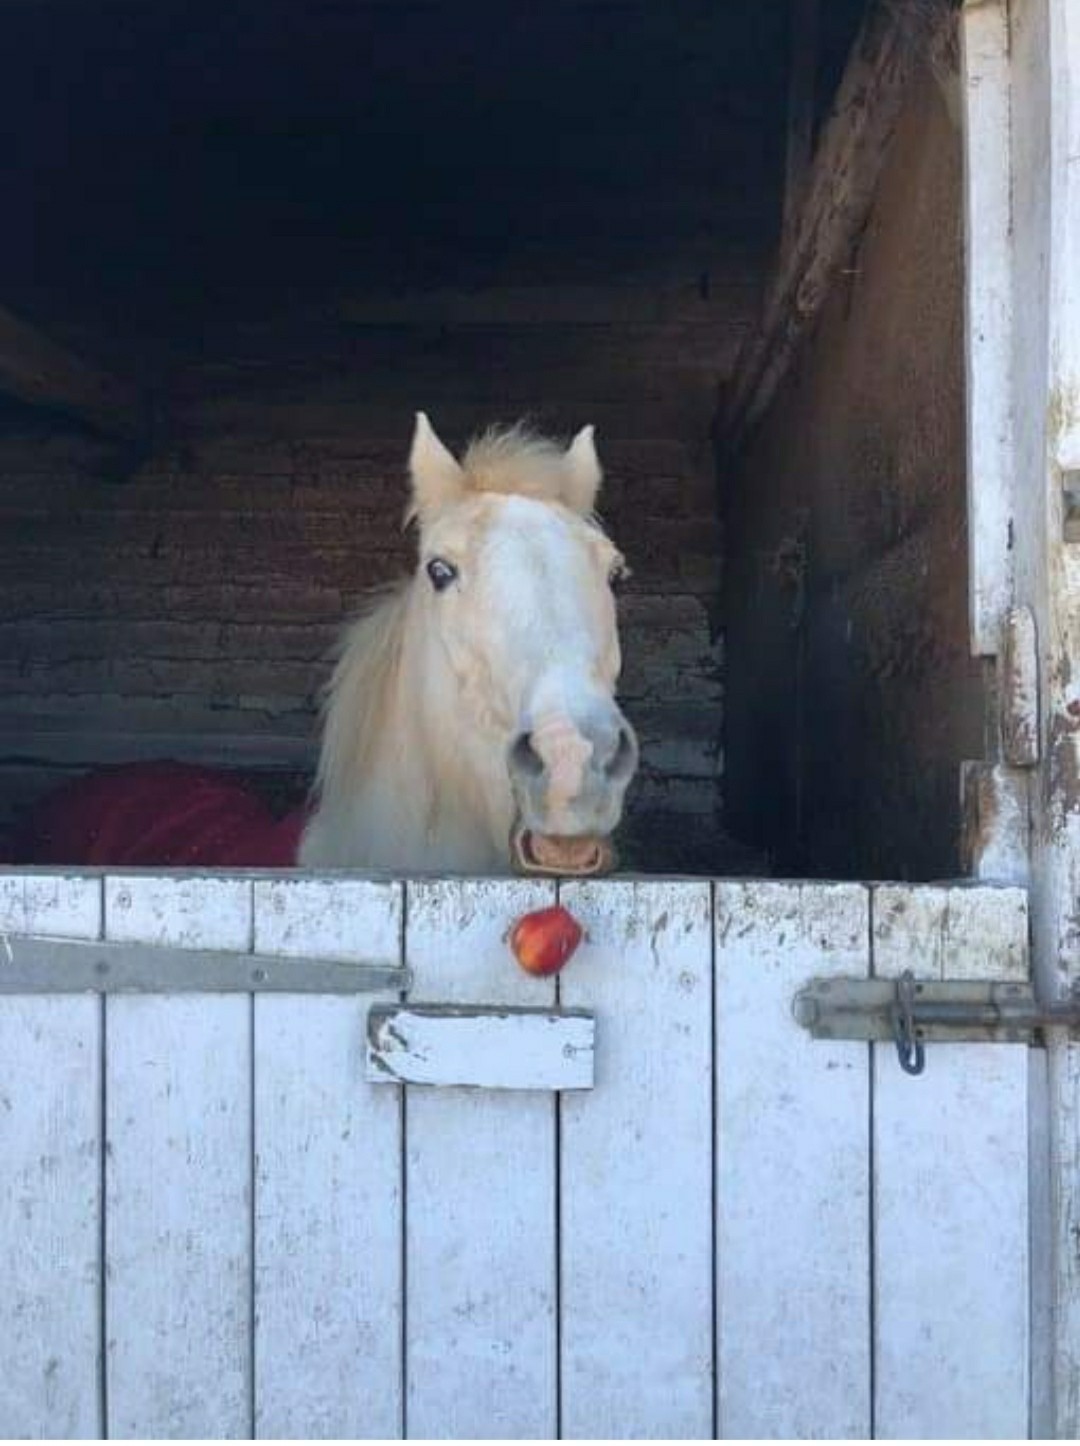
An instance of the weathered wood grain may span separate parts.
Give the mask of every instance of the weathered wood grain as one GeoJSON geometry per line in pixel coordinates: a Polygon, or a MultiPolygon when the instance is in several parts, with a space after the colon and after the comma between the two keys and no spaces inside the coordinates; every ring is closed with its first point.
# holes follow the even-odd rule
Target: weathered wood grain
{"type": "Polygon", "coordinates": [[[964,169],[967,435],[967,494],[969,569],[969,610],[972,653],[991,656],[999,651],[1011,589],[1013,558],[1011,531],[1014,524],[1012,372],[1011,187],[1009,68],[1009,7],[1005,0],[984,0],[962,6],[959,23],[966,160],[964,169]]]}
{"type": "MultiPolygon", "coordinates": [[[[19,869],[0,871],[0,934],[39,934],[83,940],[99,938],[102,923],[102,884],[100,879],[62,870],[19,869]]],[[[0,969],[3,964],[3,953],[0,945],[0,969]]]]}
{"type": "MultiPolygon", "coordinates": [[[[1054,1434],[1054,1241],[1052,1225],[1052,1185],[1054,1170],[1051,1142],[1057,1120],[1057,1111],[1051,1107],[1050,1074],[1051,1049],[1028,1050],[1028,1175],[1030,1315],[1029,1327],[1030,1385],[1029,1435],[1034,1440],[1050,1439],[1054,1434]]],[[[1067,1329],[1074,1328],[1072,1321],[1061,1322],[1067,1329]]]]}
{"type": "Polygon", "coordinates": [[[964,875],[974,880],[1025,886],[1030,876],[1031,821],[1030,816],[1030,774],[1024,769],[997,763],[966,761],[961,764],[960,778],[962,807],[960,861],[964,875]]]}
{"type": "Polygon", "coordinates": [[[710,1437],[713,1433],[712,1280],[712,1071],[710,890],[708,883],[608,882],[563,884],[560,899],[586,929],[586,941],[560,977],[560,1002],[569,1007],[595,1009],[601,1031],[595,1090],[562,1098],[560,1112],[561,1427],[567,1438],[710,1437]]]}
{"type": "MultiPolygon", "coordinates": [[[[1048,268],[1050,284],[1047,297],[1052,363],[1048,425],[1053,456],[1059,475],[1072,474],[1070,480],[1075,486],[1080,472],[1080,289],[1074,260],[1080,236],[1080,188],[1076,160],[1080,146],[1080,21],[1070,0],[1051,0],[1046,9],[1053,84],[1042,100],[1050,115],[1054,207],[1051,213],[1053,254],[1048,268]]],[[[1067,590],[1075,595],[1077,582],[1074,569],[1067,590]]]]}
{"type": "MultiPolygon", "coordinates": [[[[1029,1231],[1027,1048],[1008,1044],[930,1044],[925,1074],[914,1080],[902,1073],[892,1045],[874,1045],[874,1140],[875,1430],[882,1438],[1003,1438],[1027,1436],[1029,1401],[1029,1231]]],[[[893,977],[906,967],[923,978],[1022,978],[1027,976],[1026,895],[1023,890],[896,888],[874,889],[873,971],[878,977],[893,977]]]]}
{"type": "MultiPolygon", "coordinates": [[[[547,1438],[557,1433],[555,1104],[551,1093],[406,1089],[406,1426],[409,1437],[547,1438]]],[[[505,933],[520,914],[554,901],[554,885],[542,881],[461,882],[409,884],[407,891],[406,958],[416,977],[411,999],[546,1006],[554,1003],[554,983],[523,974],[506,945],[505,933]]]]}
{"type": "Polygon", "coordinates": [[[790,1012],[794,993],[810,976],[865,976],[869,973],[868,894],[860,885],[762,883],[716,884],[716,1027],[718,1435],[739,1438],[865,1437],[871,1435],[869,1077],[868,1046],[852,1042],[816,1042],[802,1036],[790,1012]]]}
{"type": "MultiPolygon", "coordinates": [[[[370,1001],[295,997],[255,1001],[255,1434],[273,1438],[394,1438],[401,1435],[403,1420],[402,1111],[397,1092],[373,1090],[363,1080],[365,1015],[370,1001]]],[[[345,959],[376,957],[399,963],[402,950],[402,886],[351,879],[288,878],[254,883],[255,943],[259,950],[297,956],[317,951],[345,959]]]]}
{"type": "Polygon", "coordinates": [[[873,932],[874,972],[881,977],[895,977],[907,968],[922,977],[951,979],[1027,980],[1029,976],[1028,909],[1026,889],[969,885],[876,885],[873,891],[873,932]]]}
{"type": "MultiPolygon", "coordinates": [[[[100,1437],[104,1434],[101,1325],[102,1133],[102,1010],[99,1001],[65,996],[31,999],[15,997],[0,1000],[0,1347],[0,1435],[10,1438],[100,1437]]],[[[97,879],[26,873],[0,876],[0,934],[36,931],[85,938],[96,938],[101,928],[101,885],[97,879]]],[[[5,960],[0,936],[0,971],[5,960]]]]}
{"type": "Polygon", "coordinates": [[[215,872],[200,874],[179,871],[175,873],[110,873],[104,881],[106,936],[110,941],[168,945],[182,948],[251,950],[252,940],[252,881],[215,872]]]}
{"type": "Polygon", "coordinates": [[[1051,1368],[1052,1432],[1064,1440],[1080,1421],[1080,1379],[1076,1367],[1080,1354],[1080,1262],[1077,1257],[1077,1242],[1080,1238],[1080,1197],[1075,1186],[1080,1174],[1080,1046],[1062,1037],[1052,1038],[1048,1055],[1049,1153],[1049,1210],[1043,1219],[1050,1235],[1050,1267],[1049,1318],[1039,1323],[1050,1327],[1038,1345],[1049,1352],[1051,1368]]]}
{"type": "Polygon", "coordinates": [[[1002,643],[1001,678],[1002,746],[1006,761],[1017,767],[1031,767],[1039,761],[1041,744],[1039,722],[1039,664],[1037,631],[1034,616],[1029,607],[1010,608],[1004,619],[1002,643]]]}
{"type": "MultiPolygon", "coordinates": [[[[123,996],[107,1001],[106,1132],[107,1371],[110,1433],[121,1437],[251,1436],[251,1179],[251,1001],[242,997],[176,996],[123,996]]],[[[192,947],[248,949],[252,936],[251,882],[238,879],[131,875],[106,880],[106,937],[192,947]]]]}
{"type": "Polygon", "coordinates": [[[1028,1434],[1029,1358],[1027,1051],[1023,1045],[936,1044],[929,1046],[926,1074],[915,1081],[902,1073],[892,1046],[875,1044],[874,1124],[875,1426],[880,1438],[1017,1438],[1028,1434]]]}
{"type": "MultiPolygon", "coordinates": [[[[565,1006],[597,1009],[602,1026],[596,1090],[560,1101],[529,1091],[377,1089],[363,1081],[366,1001],[292,996],[247,1001],[175,996],[109,1001],[105,1074],[97,1003],[74,999],[0,1000],[0,1137],[10,1190],[0,1193],[0,1240],[18,1238],[0,1314],[20,1376],[0,1394],[0,1422],[28,1434],[359,1436],[864,1436],[1023,1436],[1032,1399],[1028,1339],[1051,1324],[1044,1302],[1029,1306],[1031,1270],[1046,1291],[1049,1237],[1030,1255],[1050,1209],[1049,1190],[1028,1191],[1029,1109],[1075,1095],[1075,1072],[1029,1099],[1028,1051],[1018,1046],[932,1045],[923,1079],[901,1077],[891,1046],[875,1046],[872,1094],[865,1045],[809,1040],[791,1018],[791,997],[813,975],[865,975],[871,940],[883,976],[922,961],[929,976],[1023,978],[1027,940],[1026,895],[1018,889],[879,886],[871,929],[862,885],[735,883],[704,883],[600,881],[563,886],[563,900],[587,927],[586,942],[557,982],[565,1006]],[[104,1238],[101,1218],[103,1084],[106,1110],[104,1238]]],[[[550,1008],[554,985],[519,972],[504,936],[521,911],[552,901],[550,882],[433,882],[401,885],[350,878],[123,875],[102,880],[26,872],[0,876],[0,933],[49,930],[72,937],[104,927],[178,949],[226,948],[397,962],[404,944],[425,996],[462,1011],[550,1008]]],[[[1069,1113],[1049,1126],[1034,1156],[1051,1181],[1069,1170],[1069,1113]]],[[[1038,1421],[1054,1409],[1040,1366],[1038,1421]]],[[[1057,1317],[1059,1383],[1068,1324],[1057,1317]]]]}
{"type": "MultiPolygon", "coordinates": [[[[1033,967],[1044,995],[1058,998],[1080,978],[1080,932],[1077,928],[1077,900],[1080,895],[1080,686],[1080,555],[1068,517],[1066,489],[1074,492],[1080,463],[1080,290],[1076,260],[1080,239],[1080,20],[1072,0],[1047,0],[1038,4],[1009,5],[1009,68],[999,83],[998,105],[1010,105],[1011,208],[1010,213],[1011,311],[1010,404],[1014,425],[1012,475],[1016,478],[1013,565],[1023,591],[1018,600],[1032,605],[1039,632],[1041,725],[1045,747],[1040,779],[1032,791],[1033,967]]],[[[1080,1435],[1080,1261],[1077,1249],[1077,1063],[1075,1046],[1053,1036],[1050,1045],[1052,1303],[1053,1433],[1069,1440],[1080,1435]]]]}

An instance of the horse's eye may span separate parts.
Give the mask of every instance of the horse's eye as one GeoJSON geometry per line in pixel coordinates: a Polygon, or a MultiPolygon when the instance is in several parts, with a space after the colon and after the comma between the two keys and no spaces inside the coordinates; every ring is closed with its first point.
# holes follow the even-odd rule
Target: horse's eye
{"type": "Polygon", "coordinates": [[[427,574],[433,586],[438,593],[444,590],[458,577],[458,569],[452,564],[442,558],[434,557],[427,562],[426,567],[427,574]]]}

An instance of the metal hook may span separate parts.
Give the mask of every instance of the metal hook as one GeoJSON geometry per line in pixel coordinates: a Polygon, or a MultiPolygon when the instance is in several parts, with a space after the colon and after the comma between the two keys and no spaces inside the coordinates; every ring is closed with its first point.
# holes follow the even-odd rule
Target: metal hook
{"type": "Polygon", "coordinates": [[[900,1067],[910,1075],[920,1075],[925,1069],[925,1049],[923,1041],[917,1034],[914,1019],[913,1008],[916,985],[914,975],[910,969],[904,971],[896,982],[896,999],[890,1010],[891,1019],[900,1067]]]}

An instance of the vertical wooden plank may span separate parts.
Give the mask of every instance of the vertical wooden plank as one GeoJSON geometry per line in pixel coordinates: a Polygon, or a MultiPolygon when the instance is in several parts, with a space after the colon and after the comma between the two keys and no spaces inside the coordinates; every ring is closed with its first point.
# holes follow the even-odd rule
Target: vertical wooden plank
{"type": "Polygon", "coordinates": [[[1031,767],[1038,763],[1041,750],[1039,707],[1039,662],[1037,626],[1030,606],[1011,607],[1006,615],[1002,641],[1001,680],[1002,751],[1007,763],[1019,768],[1031,767]]]}
{"type": "Polygon", "coordinates": [[[792,1018],[792,999],[809,977],[866,976],[869,966],[868,894],[862,886],[761,882],[716,885],[717,1239],[718,1434],[725,1438],[862,1438],[870,1436],[869,1061],[865,1043],[811,1040],[792,1018]]]}
{"type": "Polygon", "coordinates": [[[1008,886],[894,885],[876,885],[873,895],[873,936],[874,972],[880,977],[896,977],[908,967],[918,976],[933,979],[984,979],[1027,981],[1029,970],[1028,905],[1026,889],[1008,886]]]}
{"type": "MultiPolygon", "coordinates": [[[[249,1437],[251,1433],[251,1000],[242,996],[159,995],[109,998],[106,1019],[106,1204],[108,1425],[111,1435],[125,1437],[249,1437]]],[[[133,875],[106,879],[106,937],[190,947],[251,948],[251,882],[219,877],[133,875]]]]}
{"type": "Polygon", "coordinates": [[[1030,878],[1030,795],[1031,775],[1027,770],[979,760],[964,760],[960,766],[961,822],[960,863],[964,875],[974,881],[1025,886],[1030,878]]]}
{"type": "Polygon", "coordinates": [[[181,874],[111,874],[105,882],[106,937],[111,940],[159,944],[182,948],[215,948],[250,951],[252,936],[251,881],[217,874],[204,876],[181,874]]]}
{"type": "MultiPolygon", "coordinates": [[[[1080,21],[1075,0],[1050,0],[1036,11],[1046,16],[1045,58],[1024,77],[1039,119],[1049,130],[1049,236],[1039,237],[1048,248],[1047,322],[1050,335],[1050,373],[1046,380],[1048,439],[1051,454],[1047,567],[1049,616],[1041,626],[1046,674],[1043,716],[1048,719],[1051,761],[1042,791],[1043,813],[1035,827],[1047,850],[1036,871],[1044,925],[1040,949],[1044,986],[1055,995],[1080,986],[1080,936],[1077,929],[1077,900],[1080,895],[1080,789],[1077,784],[1080,743],[1074,721],[1080,699],[1080,549],[1076,539],[1080,491],[1080,280],[1077,262],[1080,245],[1080,21]],[[1056,547],[1060,517],[1065,546],[1056,547]]],[[[1080,1047],[1059,1037],[1052,1039],[1049,1060],[1052,1182],[1051,1199],[1055,1286],[1053,1363],[1055,1431],[1060,1438],[1080,1438],[1080,1204],[1078,1198],[1080,1151],[1080,1047]]]]}
{"type": "Polygon", "coordinates": [[[573,1438],[711,1437],[713,1433],[711,893],[708,883],[608,882],[564,884],[560,897],[587,930],[587,942],[559,979],[562,1004],[597,1010],[597,1080],[593,1092],[562,1097],[560,1135],[561,1411],[563,1435],[573,1438]]]}
{"type": "Polygon", "coordinates": [[[1052,1336],[1048,1347],[1051,1360],[1053,1428],[1043,1433],[1061,1439],[1076,1439],[1080,1424],[1080,1213],[1080,1194],[1076,1183],[1080,1178],[1080,1046],[1055,1031],[1048,1052],[1048,1101],[1050,1108],[1049,1149],[1050,1178],[1048,1195],[1051,1222],[1052,1336]]]}
{"type": "MultiPolygon", "coordinates": [[[[1049,325],[1051,333],[1050,420],[1051,443],[1058,468],[1074,486],[1080,483],[1080,281],[1075,260],[1080,250],[1080,180],[1076,158],[1080,155],[1080,21],[1074,0],[1050,0],[1047,5],[1052,78],[1050,95],[1053,203],[1051,208],[1049,325]]],[[[1070,580],[1075,588],[1076,570],[1070,580]]]]}
{"type": "MultiPolygon", "coordinates": [[[[1075,0],[1041,0],[1010,5],[1013,188],[1012,229],[1016,307],[1012,408],[1018,440],[1015,551],[1019,596],[1034,609],[1039,641],[1044,764],[1038,787],[1032,789],[1032,890],[1036,973],[1047,997],[1060,997],[1080,979],[1080,932],[1076,925],[1080,888],[1080,739],[1075,726],[1080,700],[1080,543],[1077,539],[1080,492],[1080,284],[1077,261],[1080,238],[1080,19],[1075,0]]],[[[1051,1173],[1053,1434],[1062,1439],[1080,1439],[1080,1214],[1077,1185],[1080,1162],[1080,1050],[1063,1037],[1051,1038],[1048,1065],[1051,1173]]]]}
{"type": "MultiPolygon", "coordinates": [[[[406,1229],[407,1275],[406,1330],[407,1434],[417,1438],[551,1438],[557,1434],[556,1385],[555,1103],[550,1093],[408,1088],[406,1096],[406,1229]]],[[[517,916],[554,901],[554,885],[539,881],[412,883],[407,888],[406,957],[415,974],[412,999],[464,1003],[551,1004],[555,985],[521,973],[505,943],[505,934],[517,916]]]]}
{"type": "Polygon", "coordinates": [[[875,1046],[875,1124],[876,1430],[886,1438],[1026,1438],[1028,1431],[1028,1295],[1026,1053],[1024,1045],[933,1045],[925,1076],[916,1081],[902,1074],[891,1047],[875,1046]]]}
{"type": "MultiPolygon", "coordinates": [[[[66,996],[0,997],[0,1438],[98,1438],[103,1434],[101,1367],[101,1003],[96,999],[66,996]]],[[[100,937],[101,885],[99,878],[20,873],[0,876],[0,933],[38,933],[88,939],[100,937]]]]}
{"type": "MultiPolygon", "coordinates": [[[[1052,1135],[1055,1121],[1051,1103],[1049,1060],[1056,1046],[1052,1043],[1048,1049],[1028,1049],[1029,1225],[1031,1322],[1031,1400],[1028,1437],[1037,1440],[1051,1439],[1055,1433],[1053,1378],[1054,1314],[1052,1172],[1052,1135]]],[[[1078,1178],[1075,1169],[1069,1178],[1078,1178]]]]}
{"type": "MultiPolygon", "coordinates": [[[[400,1091],[374,1088],[364,1081],[365,1021],[374,995],[348,997],[260,996],[255,1001],[255,1136],[256,1162],[255,1265],[255,1435],[272,1439],[397,1438],[402,1432],[402,1131],[400,1091]]],[[[259,952],[355,959],[399,965],[401,961],[402,887],[353,879],[293,878],[255,882],[255,945],[259,952]]]]}
{"type": "MultiPolygon", "coordinates": [[[[878,1436],[896,1438],[1026,1438],[1029,1424],[1029,1303],[1027,1049],[1023,1045],[961,1043],[928,1045],[926,1073],[916,1079],[902,1073],[892,1046],[874,1045],[874,1117],[875,1425],[878,1436]]],[[[1018,954],[1017,890],[888,887],[874,891],[874,973],[886,978],[909,966],[918,977],[1015,977],[1026,950],[1018,954]]]]}
{"type": "Polygon", "coordinates": [[[102,910],[100,878],[56,871],[32,871],[19,869],[0,874],[0,932],[37,934],[80,939],[95,939],[100,937],[102,910]]]}
{"type": "Polygon", "coordinates": [[[989,656],[998,652],[1005,614],[1011,600],[1014,448],[1012,392],[1013,372],[1011,133],[1008,0],[985,0],[962,7],[959,23],[964,97],[964,158],[967,441],[967,480],[969,573],[969,614],[972,654],[989,656]]]}

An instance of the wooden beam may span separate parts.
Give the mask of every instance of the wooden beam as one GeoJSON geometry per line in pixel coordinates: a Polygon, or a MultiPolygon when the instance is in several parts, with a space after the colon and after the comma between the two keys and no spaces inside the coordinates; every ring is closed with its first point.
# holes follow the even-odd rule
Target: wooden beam
{"type": "Polygon", "coordinates": [[[795,236],[802,202],[813,156],[814,145],[817,66],[818,58],[819,0],[790,0],[789,32],[787,130],[781,250],[781,259],[787,253],[795,236]]]}
{"type": "Polygon", "coordinates": [[[874,0],[861,27],[804,184],[802,200],[765,301],[761,322],[741,351],[725,411],[724,430],[728,444],[736,448],[772,400],[801,343],[815,322],[836,277],[869,214],[879,176],[909,81],[934,32],[950,13],[947,2],[900,6],[893,0],[874,0]]]}
{"type": "Polygon", "coordinates": [[[134,438],[145,429],[144,405],[136,388],[91,365],[0,306],[0,389],[30,404],[47,407],[72,415],[107,435],[134,438]]]}

